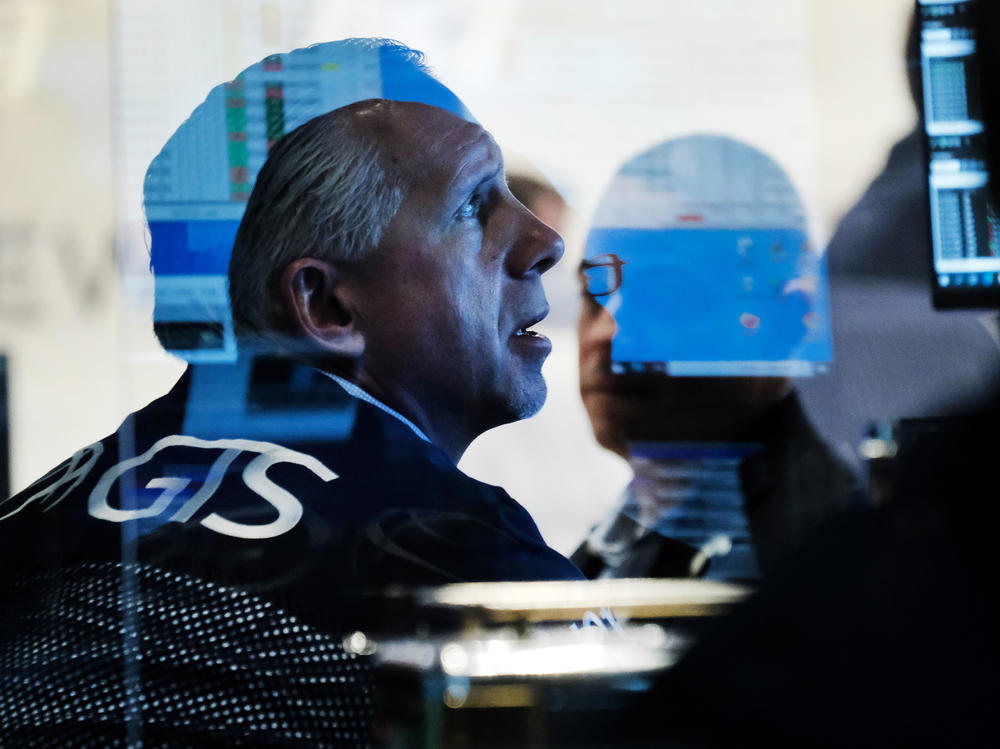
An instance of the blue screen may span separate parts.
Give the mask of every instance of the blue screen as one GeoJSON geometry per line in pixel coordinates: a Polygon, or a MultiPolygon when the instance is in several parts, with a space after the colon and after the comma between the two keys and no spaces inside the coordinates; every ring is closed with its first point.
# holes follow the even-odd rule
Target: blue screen
{"type": "Polygon", "coordinates": [[[588,238],[587,256],[614,252],[624,261],[622,289],[601,302],[613,312],[618,328],[612,344],[612,359],[618,371],[654,369],[685,375],[810,375],[832,359],[827,283],[824,259],[811,248],[804,233],[796,230],[672,229],[594,229],[588,238]]]}

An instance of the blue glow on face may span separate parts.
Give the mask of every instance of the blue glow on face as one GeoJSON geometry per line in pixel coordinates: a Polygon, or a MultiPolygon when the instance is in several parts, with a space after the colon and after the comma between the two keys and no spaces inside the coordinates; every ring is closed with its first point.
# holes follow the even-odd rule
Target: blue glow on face
{"type": "Polygon", "coordinates": [[[587,256],[615,252],[625,263],[620,291],[599,301],[614,314],[618,331],[612,343],[613,362],[666,362],[668,373],[672,362],[830,362],[832,356],[826,271],[822,256],[810,249],[804,232],[797,230],[676,229],[656,230],[622,229],[595,229],[588,236],[587,256]]]}
{"type": "Polygon", "coordinates": [[[151,264],[156,276],[155,324],[160,335],[174,353],[191,362],[234,361],[237,351],[228,299],[227,273],[234,239],[250,193],[271,148],[278,139],[313,118],[355,102],[375,98],[420,102],[445,109],[460,117],[473,120],[461,101],[417,63],[418,53],[381,41],[360,39],[325,43],[268,57],[243,71],[236,79],[213,89],[170,139],[148,169],[144,186],[144,203],[151,236],[151,264]]]}

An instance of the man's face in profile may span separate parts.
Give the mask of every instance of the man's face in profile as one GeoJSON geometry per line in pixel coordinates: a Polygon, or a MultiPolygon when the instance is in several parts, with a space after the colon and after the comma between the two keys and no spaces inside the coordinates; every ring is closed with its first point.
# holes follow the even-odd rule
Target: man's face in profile
{"type": "Polygon", "coordinates": [[[548,339],[529,330],[549,312],[540,276],[562,256],[562,240],[512,196],[505,183],[502,154],[491,136],[480,127],[437,108],[420,104],[393,102],[391,118],[373,124],[384,149],[384,159],[403,175],[405,198],[374,253],[358,269],[370,294],[364,306],[366,338],[365,365],[420,409],[442,409],[456,413],[463,426],[475,434],[496,425],[529,416],[542,406],[547,391],[540,369],[552,346],[548,339]]]}

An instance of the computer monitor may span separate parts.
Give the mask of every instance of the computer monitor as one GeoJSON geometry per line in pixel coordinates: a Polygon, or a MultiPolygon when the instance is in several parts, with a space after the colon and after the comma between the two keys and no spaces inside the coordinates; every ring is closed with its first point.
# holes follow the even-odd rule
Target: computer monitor
{"type": "Polygon", "coordinates": [[[611,371],[617,374],[665,375],[683,377],[808,377],[825,371],[832,357],[825,255],[810,238],[804,205],[787,174],[773,158],[747,143],[719,134],[695,133],[659,142],[627,161],[614,175],[591,221],[582,268],[590,295],[615,319],[615,332],[611,348],[611,371]]]}
{"type": "Polygon", "coordinates": [[[923,92],[922,110],[926,142],[926,161],[933,259],[933,303],[936,308],[979,307],[1000,308],[1000,217],[989,196],[988,183],[986,132],[983,121],[981,81],[974,16],[976,2],[972,0],[917,0],[923,92]]]}

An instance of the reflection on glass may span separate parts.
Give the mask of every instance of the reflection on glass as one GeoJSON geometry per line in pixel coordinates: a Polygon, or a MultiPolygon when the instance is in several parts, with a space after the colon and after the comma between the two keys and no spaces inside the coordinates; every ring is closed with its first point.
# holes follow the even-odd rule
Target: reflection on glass
{"type": "Polygon", "coordinates": [[[698,135],[668,141],[646,151],[626,163],[615,176],[604,195],[587,238],[585,266],[612,267],[621,274],[621,265],[605,266],[601,259],[612,252],[627,266],[620,299],[603,299],[604,306],[613,306],[617,328],[611,357],[620,372],[664,371],[680,375],[807,376],[823,370],[832,357],[825,268],[821,254],[809,240],[803,207],[789,180],[777,163],[751,147],[725,137],[698,135]]]}
{"type": "Polygon", "coordinates": [[[599,444],[627,459],[634,475],[615,510],[594,527],[572,558],[589,577],[699,577],[727,581],[753,580],[796,546],[807,532],[833,512],[861,501],[853,475],[825,446],[803,414],[790,378],[823,372],[832,358],[824,257],[809,240],[803,206],[785,173],[773,160],[746,144],[716,135],[693,135],[661,143],[628,161],[612,179],[593,219],[580,272],[583,297],[579,323],[581,395],[599,444]]]}

